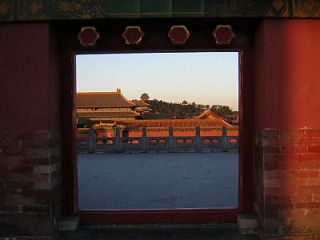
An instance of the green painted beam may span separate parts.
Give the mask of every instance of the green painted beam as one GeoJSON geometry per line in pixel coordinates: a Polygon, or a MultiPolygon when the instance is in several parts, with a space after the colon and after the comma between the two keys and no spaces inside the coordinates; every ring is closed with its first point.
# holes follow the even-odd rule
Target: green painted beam
{"type": "Polygon", "coordinates": [[[243,17],[247,18],[251,17],[286,18],[320,18],[320,0],[0,0],[0,22],[21,21],[61,20],[64,19],[100,19],[123,18],[175,18],[184,17],[188,18],[197,17],[201,18],[234,17],[243,17]]]}

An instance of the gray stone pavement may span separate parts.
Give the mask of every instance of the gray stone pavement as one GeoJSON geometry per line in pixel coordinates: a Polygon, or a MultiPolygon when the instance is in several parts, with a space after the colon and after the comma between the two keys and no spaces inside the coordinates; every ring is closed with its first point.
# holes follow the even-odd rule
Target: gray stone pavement
{"type": "Polygon", "coordinates": [[[228,153],[157,153],[111,154],[78,154],[79,208],[84,210],[101,209],[130,209],[179,209],[202,208],[236,208],[238,203],[238,152],[230,152],[228,153]]]}
{"type": "Polygon", "coordinates": [[[219,224],[215,225],[181,225],[155,226],[157,225],[149,226],[119,226],[87,228],[83,228],[75,232],[61,232],[59,239],[64,240],[83,240],[87,239],[98,240],[106,240],[104,239],[113,240],[258,240],[258,238],[252,235],[241,235],[238,230],[235,224],[219,224]]]}

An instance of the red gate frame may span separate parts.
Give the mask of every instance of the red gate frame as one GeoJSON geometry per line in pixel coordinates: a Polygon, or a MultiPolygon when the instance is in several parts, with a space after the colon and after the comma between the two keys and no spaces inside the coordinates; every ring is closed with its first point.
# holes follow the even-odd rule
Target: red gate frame
{"type": "Polygon", "coordinates": [[[61,120],[63,148],[63,215],[79,215],[82,223],[111,224],[141,224],[164,223],[189,223],[232,222],[236,221],[237,215],[244,212],[253,212],[253,128],[254,117],[253,112],[254,103],[253,98],[253,31],[256,25],[256,21],[240,20],[201,20],[196,21],[190,20],[178,20],[188,26],[192,34],[187,44],[183,47],[172,46],[167,37],[167,33],[171,25],[177,24],[175,20],[148,20],[118,20],[105,22],[101,21],[56,23],[54,27],[54,36],[58,39],[61,50],[59,48],[61,72],[61,103],[62,115],[61,120]],[[107,210],[99,211],[80,211],[77,206],[77,163],[75,134],[76,126],[76,117],[74,104],[75,96],[75,54],[82,53],[107,53],[152,52],[189,52],[192,51],[239,51],[239,94],[240,98],[239,111],[240,158],[239,171],[239,205],[237,209],[211,209],[169,210],[145,210],[111,211],[107,210]],[[121,38],[121,33],[126,25],[133,25],[132,21],[136,25],[140,25],[147,35],[149,34],[149,41],[137,48],[126,45],[121,38]],[[81,27],[86,25],[95,26],[102,36],[95,49],[86,49],[81,46],[76,36],[81,27]],[[229,46],[216,46],[210,35],[217,24],[230,24],[236,33],[234,41],[229,46]]]}

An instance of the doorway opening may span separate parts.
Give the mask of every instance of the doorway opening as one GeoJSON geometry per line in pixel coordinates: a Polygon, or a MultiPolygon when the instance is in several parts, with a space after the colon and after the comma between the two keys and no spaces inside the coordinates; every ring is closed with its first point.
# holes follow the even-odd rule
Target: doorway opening
{"type": "Polygon", "coordinates": [[[155,53],[76,54],[76,86],[77,92],[75,101],[77,120],[76,140],[77,146],[78,210],[83,213],[102,212],[106,213],[127,212],[150,212],[199,211],[213,211],[220,212],[237,211],[239,207],[240,186],[239,131],[239,76],[240,52],[177,52],[155,53]]]}

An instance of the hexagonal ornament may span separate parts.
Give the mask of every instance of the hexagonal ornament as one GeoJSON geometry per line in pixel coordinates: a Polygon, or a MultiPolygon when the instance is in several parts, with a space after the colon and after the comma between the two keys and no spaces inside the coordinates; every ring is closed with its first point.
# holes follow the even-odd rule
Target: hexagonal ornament
{"type": "Polygon", "coordinates": [[[84,28],[83,26],[78,34],[78,38],[79,40],[81,45],[87,47],[93,47],[97,44],[96,43],[100,36],[99,32],[97,32],[96,28],[92,26],[85,26],[84,28]]]}
{"type": "Polygon", "coordinates": [[[127,26],[125,29],[125,30],[122,35],[123,39],[124,39],[126,44],[129,45],[136,45],[140,44],[143,39],[143,38],[145,35],[143,31],[141,30],[140,26],[127,26]]]}
{"type": "Polygon", "coordinates": [[[235,33],[233,31],[231,26],[229,25],[218,25],[215,29],[212,34],[214,39],[215,39],[216,44],[221,45],[226,45],[230,44],[235,37],[235,33]]]}
{"type": "Polygon", "coordinates": [[[190,33],[186,27],[187,26],[181,25],[175,25],[171,27],[169,33],[168,32],[168,37],[169,37],[172,44],[177,45],[181,45],[185,44],[190,36],[190,33]]]}

